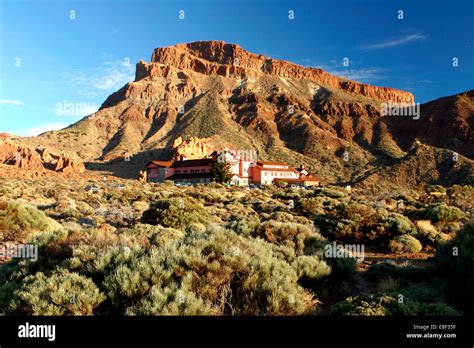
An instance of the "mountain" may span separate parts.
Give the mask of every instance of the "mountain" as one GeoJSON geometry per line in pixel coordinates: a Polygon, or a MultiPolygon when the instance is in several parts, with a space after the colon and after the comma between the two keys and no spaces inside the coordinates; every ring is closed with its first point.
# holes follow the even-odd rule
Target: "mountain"
{"type": "Polygon", "coordinates": [[[412,143],[416,139],[424,143],[441,148],[448,148],[461,154],[469,158],[474,159],[474,90],[446,97],[440,98],[422,105],[420,119],[415,123],[407,119],[391,120],[391,129],[394,133],[396,137],[406,144],[412,143]],[[393,124],[395,120],[397,124],[393,124]]]}
{"type": "MultiPolygon", "coordinates": [[[[459,152],[460,163],[466,163],[468,170],[473,167],[472,120],[473,108],[472,91],[422,105],[421,118],[381,116],[382,103],[415,103],[412,93],[385,87],[377,87],[334,76],[320,69],[310,68],[248,52],[238,45],[215,41],[200,41],[155,49],[149,63],[143,61],[137,62],[135,79],[108,97],[97,112],[62,130],[48,132],[25,141],[34,146],[46,146],[70,153],[82,159],[88,169],[110,170],[114,175],[134,177],[150,159],[167,160],[179,154],[195,159],[215,150],[227,148],[243,151],[257,151],[259,159],[281,160],[293,165],[304,164],[320,176],[330,181],[360,180],[371,177],[371,172],[380,168],[390,168],[405,161],[407,167],[424,165],[415,161],[408,161],[415,141],[422,142],[429,153],[439,148],[459,152]],[[130,154],[132,160],[124,161],[130,154]]],[[[466,168],[458,176],[456,167],[451,167],[449,177],[465,179],[466,168]]],[[[428,179],[441,180],[446,174],[433,173],[428,179]]]]}

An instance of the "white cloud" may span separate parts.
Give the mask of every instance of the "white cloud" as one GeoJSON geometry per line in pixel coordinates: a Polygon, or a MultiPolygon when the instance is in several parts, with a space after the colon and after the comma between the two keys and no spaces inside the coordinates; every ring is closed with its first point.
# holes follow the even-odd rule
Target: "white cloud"
{"type": "Polygon", "coordinates": [[[342,69],[340,64],[333,60],[330,60],[331,65],[320,65],[316,66],[316,67],[336,76],[360,82],[367,83],[371,83],[376,80],[386,79],[387,78],[386,74],[389,70],[385,68],[374,67],[360,68],[355,68],[343,67],[342,69]]]}
{"type": "Polygon", "coordinates": [[[97,96],[99,92],[109,92],[117,90],[127,83],[134,80],[134,66],[127,57],[123,60],[117,60],[105,62],[95,68],[88,71],[70,72],[64,72],[60,75],[77,88],[77,92],[81,95],[86,96],[97,96]]]}
{"type": "Polygon", "coordinates": [[[66,127],[70,125],[69,124],[63,123],[47,123],[39,126],[26,129],[15,132],[15,134],[17,134],[21,136],[36,136],[47,131],[56,130],[58,130],[66,127]]]}
{"type": "Polygon", "coordinates": [[[408,34],[404,36],[396,38],[393,38],[388,40],[373,44],[361,46],[360,48],[366,50],[375,50],[388,48],[400,46],[411,42],[422,41],[426,39],[426,36],[420,33],[415,33],[411,34],[408,34]]]}
{"type": "MultiPolygon", "coordinates": [[[[304,58],[299,60],[302,65],[309,68],[313,67],[314,68],[321,69],[333,75],[357,81],[366,83],[370,83],[376,80],[386,79],[387,77],[385,73],[389,70],[388,69],[376,67],[358,68],[354,68],[344,67],[341,65],[342,61],[341,62],[333,59],[329,61],[329,64],[316,64],[316,60],[309,58],[304,58]]],[[[351,63],[352,67],[354,65],[351,63]]]]}
{"type": "Polygon", "coordinates": [[[24,105],[22,101],[11,99],[0,99],[0,105],[18,106],[20,106],[24,105]]]}

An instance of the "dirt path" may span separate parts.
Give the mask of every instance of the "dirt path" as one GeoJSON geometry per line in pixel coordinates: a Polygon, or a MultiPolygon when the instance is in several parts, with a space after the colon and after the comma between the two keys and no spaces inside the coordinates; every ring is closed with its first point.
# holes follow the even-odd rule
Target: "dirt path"
{"type": "Polygon", "coordinates": [[[431,264],[430,260],[434,255],[434,253],[401,254],[388,253],[390,254],[382,253],[368,252],[364,254],[364,259],[362,262],[358,262],[356,268],[356,272],[355,278],[357,283],[357,287],[360,293],[371,293],[377,291],[377,285],[378,284],[366,281],[364,274],[369,268],[371,266],[378,263],[386,262],[390,262],[394,263],[398,266],[411,266],[423,268],[429,267],[431,264]]]}
{"type": "Polygon", "coordinates": [[[391,253],[385,254],[387,253],[366,252],[364,255],[364,261],[357,264],[359,272],[367,268],[373,264],[390,261],[400,266],[412,266],[425,268],[424,267],[429,267],[431,258],[434,256],[434,253],[425,253],[427,252],[419,253],[399,254],[391,253]]]}

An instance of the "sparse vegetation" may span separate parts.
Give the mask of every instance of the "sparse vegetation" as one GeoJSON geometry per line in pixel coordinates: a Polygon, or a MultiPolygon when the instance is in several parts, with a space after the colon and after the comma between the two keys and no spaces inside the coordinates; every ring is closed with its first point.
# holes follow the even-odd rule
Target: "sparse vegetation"
{"type": "Polygon", "coordinates": [[[212,168],[211,172],[212,176],[217,183],[227,183],[230,181],[231,177],[230,164],[225,162],[214,162],[212,168]]]}
{"type": "Polygon", "coordinates": [[[414,237],[409,235],[401,235],[403,236],[398,236],[391,240],[389,246],[389,247],[392,252],[401,253],[405,252],[412,253],[416,253],[421,251],[422,250],[422,246],[420,242],[414,237]]]}
{"type": "MultiPolygon", "coordinates": [[[[473,307],[468,295],[473,291],[467,279],[472,279],[472,223],[463,225],[473,215],[469,203],[474,191],[451,187],[442,195],[420,192],[385,192],[366,194],[359,190],[348,191],[335,187],[299,189],[270,186],[260,189],[228,188],[218,183],[178,188],[171,183],[154,184],[126,181],[119,190],[115,181],[38,181],[8,180],[1,185],[0,224],[3,241],[33,243],[39,247],[38,262],[15,258],[0,265],[0,312],[6,314],[49,315],[85,315],[108,314],[131,315],[288,315],[311,314],[358,315],[457,315],[473,307]],[[325,257],[325,246],[332,243],[365,245],[367,251],[402,258],[412,254],[436,255],[435,262],[424,266],[401,266],[394,263],[375,263],[361,276],[371,286],[369,292],[361,292],[358,283],[361,277],[358,264],[353,257],[325,257]],[[459,256],[453,260],[452,247],[458,247],[459,256]],[[405,296],[406,302],[398,303],[398,294],[405,296]]],[[[431,192],[444,192],[436,186],[431,192]]]]}
{"type": "Polygon", "coordinates": [[[56,229],[60,229],[61,227],[57,222],[47,217],[44,213],[33,206],[21,204],[11,200],[9,201],[0,201],[0,241],[22,241],[33,232],[44,231],[50,231],[56,229]]]}

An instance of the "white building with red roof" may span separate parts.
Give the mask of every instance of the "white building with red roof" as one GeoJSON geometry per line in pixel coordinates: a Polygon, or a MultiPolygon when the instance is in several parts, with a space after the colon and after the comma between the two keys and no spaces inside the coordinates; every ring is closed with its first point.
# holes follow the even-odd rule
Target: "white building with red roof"
{"type": "Polygon", "coordinates": [[[214,152],[209,158],[201,159],[165,161],[152,161],[147,164],[147,176],[149,181],[162,182],[166,180],[172,180],[179,183],[208,183],[213,181],[212,172],[212,166],[216,161],[229,163],[231,178],[230,183],[237,186],[243,186],[251,184],[265,185],[285,182],[291,185],[304,186],[320,185],[320,180],[316,177],[311,175],[302,165],[298,170],[283,162],[255,160],[246,156],[241,156],[231,151],[224,151],[220,153],[214,152]]]}

